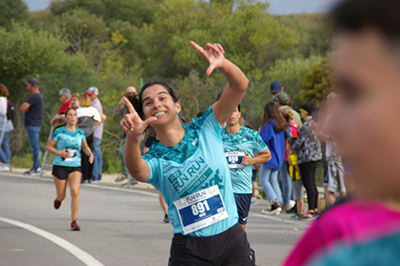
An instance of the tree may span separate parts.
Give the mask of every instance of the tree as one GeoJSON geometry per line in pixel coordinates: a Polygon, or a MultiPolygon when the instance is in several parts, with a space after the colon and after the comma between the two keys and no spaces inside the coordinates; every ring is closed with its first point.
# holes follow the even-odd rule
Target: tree
{"type": "Polygon", "coordinates": [[[332,75],[331,70],[331,65],[328,60],[324,60],[319,64],[314,67],[312,72],[306,76],[301,88],[300,89],[298,94],[294,98],[295,104],[299,106],[303,103],[310,101],[314,101],[318,106],[334,88],[334,84],[332,75]]]}
{"type": "MultiPolygon", "coordinates": [[[[302,86],[305,79],[308,74],[312,73],[315,66],[321,64],[324,60],[324,58],[320,56],[311,56],[308,58],[298,57],[294,57],[284,60],[280,59],[276,60],[274,66],[268,69],[265,74],[266,78],[270,83],[276,80],[280,81],[286,92],[292,95],[297,94],[302,86]]],[[[269,84],[266,84],[265,88],[269,88],[269,84]]]]}
{"type": "Polygon", "coordinates": [[[277,16],[276,17],[282,24],[287,26],[293,29],[300,33],[301,38],[299,43],[298,48],[301,54],[305,57],[307,57],[313,54],[324,56],[329,52],[331,40],[333,36],[333,29],[327,21],[327,16],[322,13],[314,13],[310,14],[304,13],[296,14],[277,16]]]}
{"type": "MultiPolygon", "coordinates": [[[[90,67],[86,58],[82,53],[78,53],[71,55],[64,52],[64,48],[68,47],[68,43],[60,39],[45,31],[35,31],[26,26],[19,24],[15,24],[12,30],[8,31],[4,28],[0,28],[0,36],[2,36],[2,44],[0,47],[0,75],[2,82],[10,89],[10,98],[15,104],[17,108],[28,98],[29,94],[24,83],[30,77],[38,77],[41,82],[40,75],[48,73],[70,76],[82,75],[91,76],[94,74],[94,70],[90,67]]],[[[14,121],[16,130],[11,137],[13,153],[20,154],[27,143],[22,124],[22,114],[18,111],[14,121]]],[[[57,99],[57,93],[62,87],[46,86],[42,81],[39,88],[45,99],[45,110],[44,115],[46,121],[46,118],[54,115],[54,99],[57,99]]],[[[43,124],[48,126],[48,123],[43,124]]]]}
{"type": "Polygon", "coordinates": [[[12,21],[19,22],[23,21],[24,20],[29,17],[28,8],[27,4],[22,0],[1,0],[0,3],[0,26],[5,28],[8,29],[12,28],[12,21]]]}
{"type": "Polygon", "coordinates": [[[153,20],[155,11],[157,10],[162,0],[115,0],[111,1],[103,0],[52,0],[50,3],[49,8],[52,13],[56,15],[60,15],[71,11],[78,8],[83,9],[90,13],[100,17],[100,16],[109,24],[116,20],[121,20],[130,22],[131,24],[139,27],[144,23],[151,23],[153,20]]]}
{"type": "Polygon", "coordinates": [[[193,40],[204,46],[207,41],[221,43],[227,52],[226,56],[240,67],[250,77],[261,78],[265,70],[272,65],[277,58],[287,58],[296,54],[295,46],[299,41],[299,36],[295,31],[279,24],[278,20],[266,13],[268,5],[264,5],[259,2],[247,1],[241,1],[239,6],[232,11],[230,4],[209,3],[191,0],[165,0],[156,13],[154,23],[144,26],[136,31],[134,41],[130,47],[142,58],[144,75],[169,78],[174,77],[183,77],[188,75],[193,68],[200,74],[205,67],[205,63],[197,53],[188,44],[188,40],[193,40]]]}

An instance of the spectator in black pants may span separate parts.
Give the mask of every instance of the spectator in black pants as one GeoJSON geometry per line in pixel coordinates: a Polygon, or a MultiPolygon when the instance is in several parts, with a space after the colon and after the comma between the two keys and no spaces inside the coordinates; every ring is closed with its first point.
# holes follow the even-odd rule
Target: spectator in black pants
{"type": "MultiPolygon", "coordinates": [[[[93,140],[94,128],[102,122],[102,118],[100,114],[97,109],[92,106],[91,101],[88,95],[84,93],[78,93],[73,95],[73,99],[72,104],[73,108],[75,108],[77,113],[78,121],[77,127],[84,131],[87,142],[91,150],[93,150],[93,140]]],[[[81,154],[82,176],[82,183],[89,183],[92,177],[93,168],[93,164],[89,164],[87,155],[82,152],[81,154]]]]}
{"type": "Polygon", "coordinates": [[[308,200],[309,212],[304,215],[305,217],[310,218],[315,217],[318,213],[318,192],[315,179],[316,179],[316,171],[322,158],[321,143],[312,129],[313,117],[317,109],[315,104],[312,102],[307,102],[302,105],[300,109],[300,113],[305,122],[299,132],[297,139],[291,148],[292,152],[297,152],[298,156],[298,163],[302,180],[307,193],[308,200]]]}

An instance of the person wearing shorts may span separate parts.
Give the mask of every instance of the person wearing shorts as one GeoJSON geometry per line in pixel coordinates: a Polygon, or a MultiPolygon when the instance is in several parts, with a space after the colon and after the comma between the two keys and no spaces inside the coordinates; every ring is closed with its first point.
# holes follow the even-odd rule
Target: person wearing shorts
{"type": "Polygon", "coordinates": [[[93,163],[94,158],[93,154],[86,141],[85,135],[84,131],[76,127],[78,120],[76,112],[74,109],[68,109],[65,114],[66,116],[66,125],[58,128],[54,132],[45,149],[50,153],[56,154],[53,163],[53,169],[52,173],[56,189],[57,196],[53,203],[55,210],[59,209],[66,195],[67,181],[70,187],[71,201],[71,230],[80,230],[80,228],[76,222],[79,208],[79,192],[81,181],[81,149],[88,155],[90,163],[93,163]]]}
{"type": "Polygon", "coordinates": [[[271,158],[271,154],[267,146],[257,131],[255,131],[241,125],[240,122],[241,114],[239,105],[234,111],[226,122],[226,126],[222,131],[222,139],[224,146],[224,153],[228,163],[232,181],[232,185],[239,216],[239,224],[245,229],[247,222],[251,203],[252,193],[252,165],[269,161],[271,158]],[[259,155],[254,156],[255,152],[259,155]]]}
{"type": "Polygon", "coordinates": [[[254,255],[247,240],[246,233],[238,223],[237,209],[233,192],[228,164],[224,155],[221,132],[222,126],[243,98],[248,84],[248,79],[238,67],[224,57],[224,51],[221,45],[208,43],[204,49],[192,41],[191,44],[210,64],[207,75],[218,69],[224,74],[229,83],[220,99],[206,110],[201,117],[192,119],[192,123],[182,125],[179,116],[182,107],[172,88],[162,81],[150,81],[143,86],[139,94],[139,100],[142,110],[137,113],[131,103],[125,98],[124,102],[130,112],[121,122],[121,126],[127,135],[125,154],[125,163],[130,173],[136,180],[149,183],[162,193],[168,206],[168,216],[174,229],[174,235],[171,246],[169,265],[255,265],[254,255]],[[148,152],[142,157],[140,146],[140,136],[149,125],[154,129],[158,137],[152,144],[148,152]]]}

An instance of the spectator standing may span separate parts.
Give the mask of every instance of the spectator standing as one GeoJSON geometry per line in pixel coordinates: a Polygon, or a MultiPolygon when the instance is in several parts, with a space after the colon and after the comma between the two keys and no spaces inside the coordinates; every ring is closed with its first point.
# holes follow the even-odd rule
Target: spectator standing
{"type": "Polygon", "coordinates": [[[300,111],[302,118],[306,121],[303,125],[299,132],[298,137],[291,148],[292,151],[297,153],[298,157],[298,163],[303,184],[307,192],[309,213],[304,216],[310,216],[310,218],[318,215],[318,192],[316,184],[316,171],[322,158],[321,143],[312,128],[312,123],[313,115],[317,111],[316,105],[312,102],[307,102],[302,105],[300,111]]]}
{"type": "MultiPolygon", "coordinates": [[[[114,109],[113,116],[115,117],[124,116],[129,112],[123,101],[124,97],[129,98],[128,99],[131,103],[136,96],[137,98],[137,91],[135,87],[131,86],[129,86],[126,90],[124,94],[124,95],[114,109]]],[[[116,182],[120,182],[124,180],[128,177],[129,174],[125,164],[124,158],[124,154],[126,141],[126,135],[124,132],[124,137],[123,142],[121,146],[118,151],[118,154],[121,160],[121,173],[115,180],[116,182]]]]}
{"type": "MultiPolygon", "coordinates": [[[[86,93],[78,93],[73,96],[73,100],[72,105],[76,110],[78,121],[77,127],[83,130],[85,134],[86,140],[91,150],[93,151],[93,141],[94,129],[101,123],[102,119],[100,114],[97,109],[92,106],[92,103],[89,97],[86,93]]],[[[93,169],[93,164],[90,165],[88,155],[81,151],[82,179],[82,183],[89,183],[91,180],[93,169]]],[[[94,180],[92,183],[96,183],[94,180]]]]}
{"type": "MultiPolygon", "coordinates": [[[[13,122],[9,119],[7,119],[8,101],[9,92],[8,89],[5,84],[0,84],[0,132],[3,128],[5,122],[6,123],[5,130],[3,138],[1,145],[0,156],[0,161],[5,164],[10,164],[11,154],[8,142],[9,142],[9,133],[13,130],[14,130],[13,122]]],[[[8,170],[8,168],[4,166],[0,168],[0,170],[8,170]]]]}
{"type": "Polygon", "coordinates": [[[295,208],[296,206],[296,211],[294,215],[290,217],[293,219],[307,219],[307,217],[304,217],[304,207],[303,192],[304,194],[303,187],[303,183],[301,179],[300,170],[297,161],[298,161],[296,153],[291,151],[290,149],[296,139],[296,137],[292,137],[287,140],[286,146],[287,144],[287,149],[289,152],[289,173],[292,180],[292,195],[293,199],[296,203],[295,208]]]}
{"type": "Polygon", "coordinates": [[[23,174],[27,175],[36,175],[40,173],[40,166],[41,152],[39,144],[39,136],[41,129],[42,120],[44,107],[44,101],[42,96],[37,86],[38,86],[39,82],[36,78],[30,78],[25,84],[28,90],[31,94],[27,101],[23,103],[20,107],[20,111],[24,113],[24,123],[29,142],[29,144],[33,154],[33,167],[23,174]]]}
{"type": "Polygon", "coordinates": [[[279,81],[275,81],[270,84],[270,93],[274,96],[275,96],[279,93],[284,91],[284,88],[279,81]]]}
{"type": "MultiPolygon", "coordinates": [[[[275,101],[275,95],[276,97],[279,93],[284,92],[284,88],[279,81],[275,81],[271,83],[270,87],[270,91],[273,96],[272,99],[272,101],[275,101]]],[[[293,103],[293,97],[294,96],[290,95],[290,106],[294,111],[295,107],[293,103]]]]}
{"type": "Polygon", "coordinates": [[[293,115],[293,120],[300,128],[303,124],[301,120],[300,114],[293,109],[292,107],[292,103],[290,98],[289,95],[284,92],[281,92],[277,94],[273,99],[279,108],[284,106],[290,108],[290,110],[293,115]]]}
{"type": "Polygon", "coordinates": [[[268,199],[271,204],[271,210],[264,209],[261,213],[272,215],[279,215],[282,210],[282,197],[280,188],[278,182],[278,173],[284,161],[285,153],[285,139],[284,132],[287,128],[287,124],[285,120],[274,102],[268,102],[264,109],[263,124],[260,134],[262,138],[270,150],[271,154],[271,160],[265,163],[261,164],[259,179],[268,199]]]}
{"type": "Polygon", "coordinates": [[[65,118],[65,112],[70,108],[72,101],[72,95],[70,90],[66,88],[64,88],[59,91],[59,97],[61,104],[61,105],[56,116],[51,120],[50,124],[53,126],[53,125],[62,123],[65,118]]]}
{"type": "Polygon", "coordinates": [[[89,96],[93,107],[96,108],[101,115],[103,123],[99,124],[94,130],[93,141],[94,165],[93,164],[92,181],[95,183],[100,182],[102,178],[102,163],[101,146],[102,136],[103,138],[104,121],[106,120],[107,116],[103,114],[103,110],[101,102],[98,98],[99,94],[99,91],[97,87],[90,87],[86,92],[89,96]]]}

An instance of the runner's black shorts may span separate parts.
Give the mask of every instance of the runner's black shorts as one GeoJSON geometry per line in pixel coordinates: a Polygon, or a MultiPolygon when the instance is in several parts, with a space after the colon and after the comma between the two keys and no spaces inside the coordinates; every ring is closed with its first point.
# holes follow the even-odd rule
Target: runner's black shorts
{"type": "Polygon", "coordinates": [[[174,234],[171,246],[169,266],[179,266],[183,265],[188,266],[196,266],[200,265],[204,266],[219,265],[230,266],[228,265],[255,266],[255,260],[254,251],[251,249],[245,232],[239,224],[237,224],[224,232],[215,236],[205,237],[195,237],[187,235],[185,236],[181,234],[174,234]]]}
{"type": "Polygon", "coordinates": [[[238,211],[239,219],[239,224],[245,225],[246,223],[247,225],[247,220],[251,204],[251,202],[252,194],[238,194],[234,193],[236,203],[238,211]]]}
{"type": "Polygon", "coordinates": [[[66,180],[69,174],[77,171],[81,172],[81,167],[68,167],[53,165],[53,167],[52,174],[56,177],[61,180],[66,180]]]}

